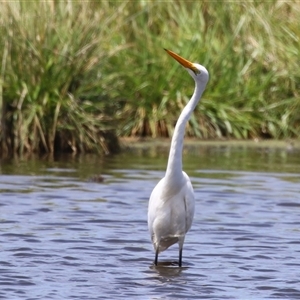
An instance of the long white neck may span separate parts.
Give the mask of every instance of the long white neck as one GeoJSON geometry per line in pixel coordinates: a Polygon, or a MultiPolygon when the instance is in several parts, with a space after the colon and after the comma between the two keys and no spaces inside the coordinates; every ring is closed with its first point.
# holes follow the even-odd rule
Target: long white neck
{"type": "Polygon", "coordinates": [[[185,130],[186,125],[191,115],[199,101],[205,88],[205,84],[202,84],[196,81],[195,84],[195,89],[193,94],[190,100],[184,108],[176,124],[171,143],[168,162],[166,173],[166,177],[167,181],[170,177],[174,183],[174,178],[181,180],[182,176],[182,155],[183,145],[185,130]]]}

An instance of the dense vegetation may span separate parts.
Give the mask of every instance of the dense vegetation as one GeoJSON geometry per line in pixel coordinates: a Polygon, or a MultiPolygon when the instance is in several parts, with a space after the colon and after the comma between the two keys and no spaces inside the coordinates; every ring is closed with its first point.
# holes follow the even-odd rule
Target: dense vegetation
{"type": "Polygon", "coordinates": [[[243,139],[258,137],[278,138],[299,137],[300,121],[300,1],[247,1],[243,2],[219,1],[89,1],[20,1],[2,1],[0,13],[0,53],[1,65],[0,74],[1,150],[15,152],[92,151],[101,149],[105,152],[111,152],[117,149],[116,136],[171,136],[178,114],[188,100],[193,90],[193,83],[185,71],[164,52],[162,48],[169,48],[190,60],[199,62],[207,67],[210,73],[210,80],[205,94],[187,128],[187,135],[208,139],[225,137],[243,139]]]}

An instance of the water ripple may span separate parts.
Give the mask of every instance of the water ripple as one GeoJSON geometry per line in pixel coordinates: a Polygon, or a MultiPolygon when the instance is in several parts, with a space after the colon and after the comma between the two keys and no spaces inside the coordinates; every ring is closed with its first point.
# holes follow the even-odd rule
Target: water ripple
{"type": "Polygon", "coordinates": [[[299,178],[297,174],[196,170],[192,179],[195,189],[197,211],[191,232],[187,235],[183,257],[183,268],[178,268],[174,262],[178,255],[178,248],[174,247],[161,254],[159,266],[153,266],[154,255],[147,229],[146,217],[148,197],[157,180],[164,174],[159,171],[131,169],[116,169],[101,183],[79,180],[75,175],[75,169],[51,168],[46,170],[48,174],[39,176],[13,175],[0,175],[0,225],[0,299],[215,299],[300,299],[300,244],[299,237],[300,213],[299,178]]]}

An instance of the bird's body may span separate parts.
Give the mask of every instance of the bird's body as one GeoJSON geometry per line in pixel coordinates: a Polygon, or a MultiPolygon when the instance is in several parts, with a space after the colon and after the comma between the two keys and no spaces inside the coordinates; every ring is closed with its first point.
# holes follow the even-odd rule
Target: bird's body
{"type": "Polygon", "coordinates": [[[175,243],[179,243],[179,267],[182,263],[182,251],[185,235],[191,227],[194,215],[195,205],[193,188],[190,180],[187,174],[182,171],[182,152],[185,127],[203,92],[208,81],[209,76],[207,70],[201,65],[189,62],[171,51],[166,50],[169,54],[185,67],[189,73],[195,79],[195,88],[193,96],[183,110],[177,122],[172,139],[166,173],[153,190],[150,197],[148,211],[148,226],[155,251],[155,263],[157,266],[158,254],[168,248],[175,243]]]}
{"type": "Polygon", "coordinates": [[[180,250],[182,248],[186,232],[191,228],[194,212],[194,197],[192,185],[189,178],[186,173],[182,172],[182,178],[175,183],[169,184],[172,181],[167,177],[163,177],[154,189],[150,197],[148,219],[149,229],[154,247],[157,252],[157,254],[165,250],[175,243],[179,243],[180,250]]]}

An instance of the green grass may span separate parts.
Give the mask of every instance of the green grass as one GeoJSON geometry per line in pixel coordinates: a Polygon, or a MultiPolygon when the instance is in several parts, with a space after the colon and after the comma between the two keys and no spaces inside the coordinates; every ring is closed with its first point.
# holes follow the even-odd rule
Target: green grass
{"type": "Polygon", "coordinates": [[[259,2],[201,1],[187,2],[181,1],[127,1],[59,1],[17,1],[1,3],[0,51],[1,67],[0,81],[1,145],[2,150],[17,152],[92,151],[112,152],[117,149],[116,136],[171,136],[178,116],[193,91],[193,82],[185,70],[164,52],[162,48],[168,48],[189,59],[205,65],[210,73],[210,80],[205,93],[187,127],[187,135],[208,139],[215,138],[229,138],[244,139],[260,137],[283,138],[299,137],[300,121],[300,46],[300,1],[264,1],[259,2]]]}

